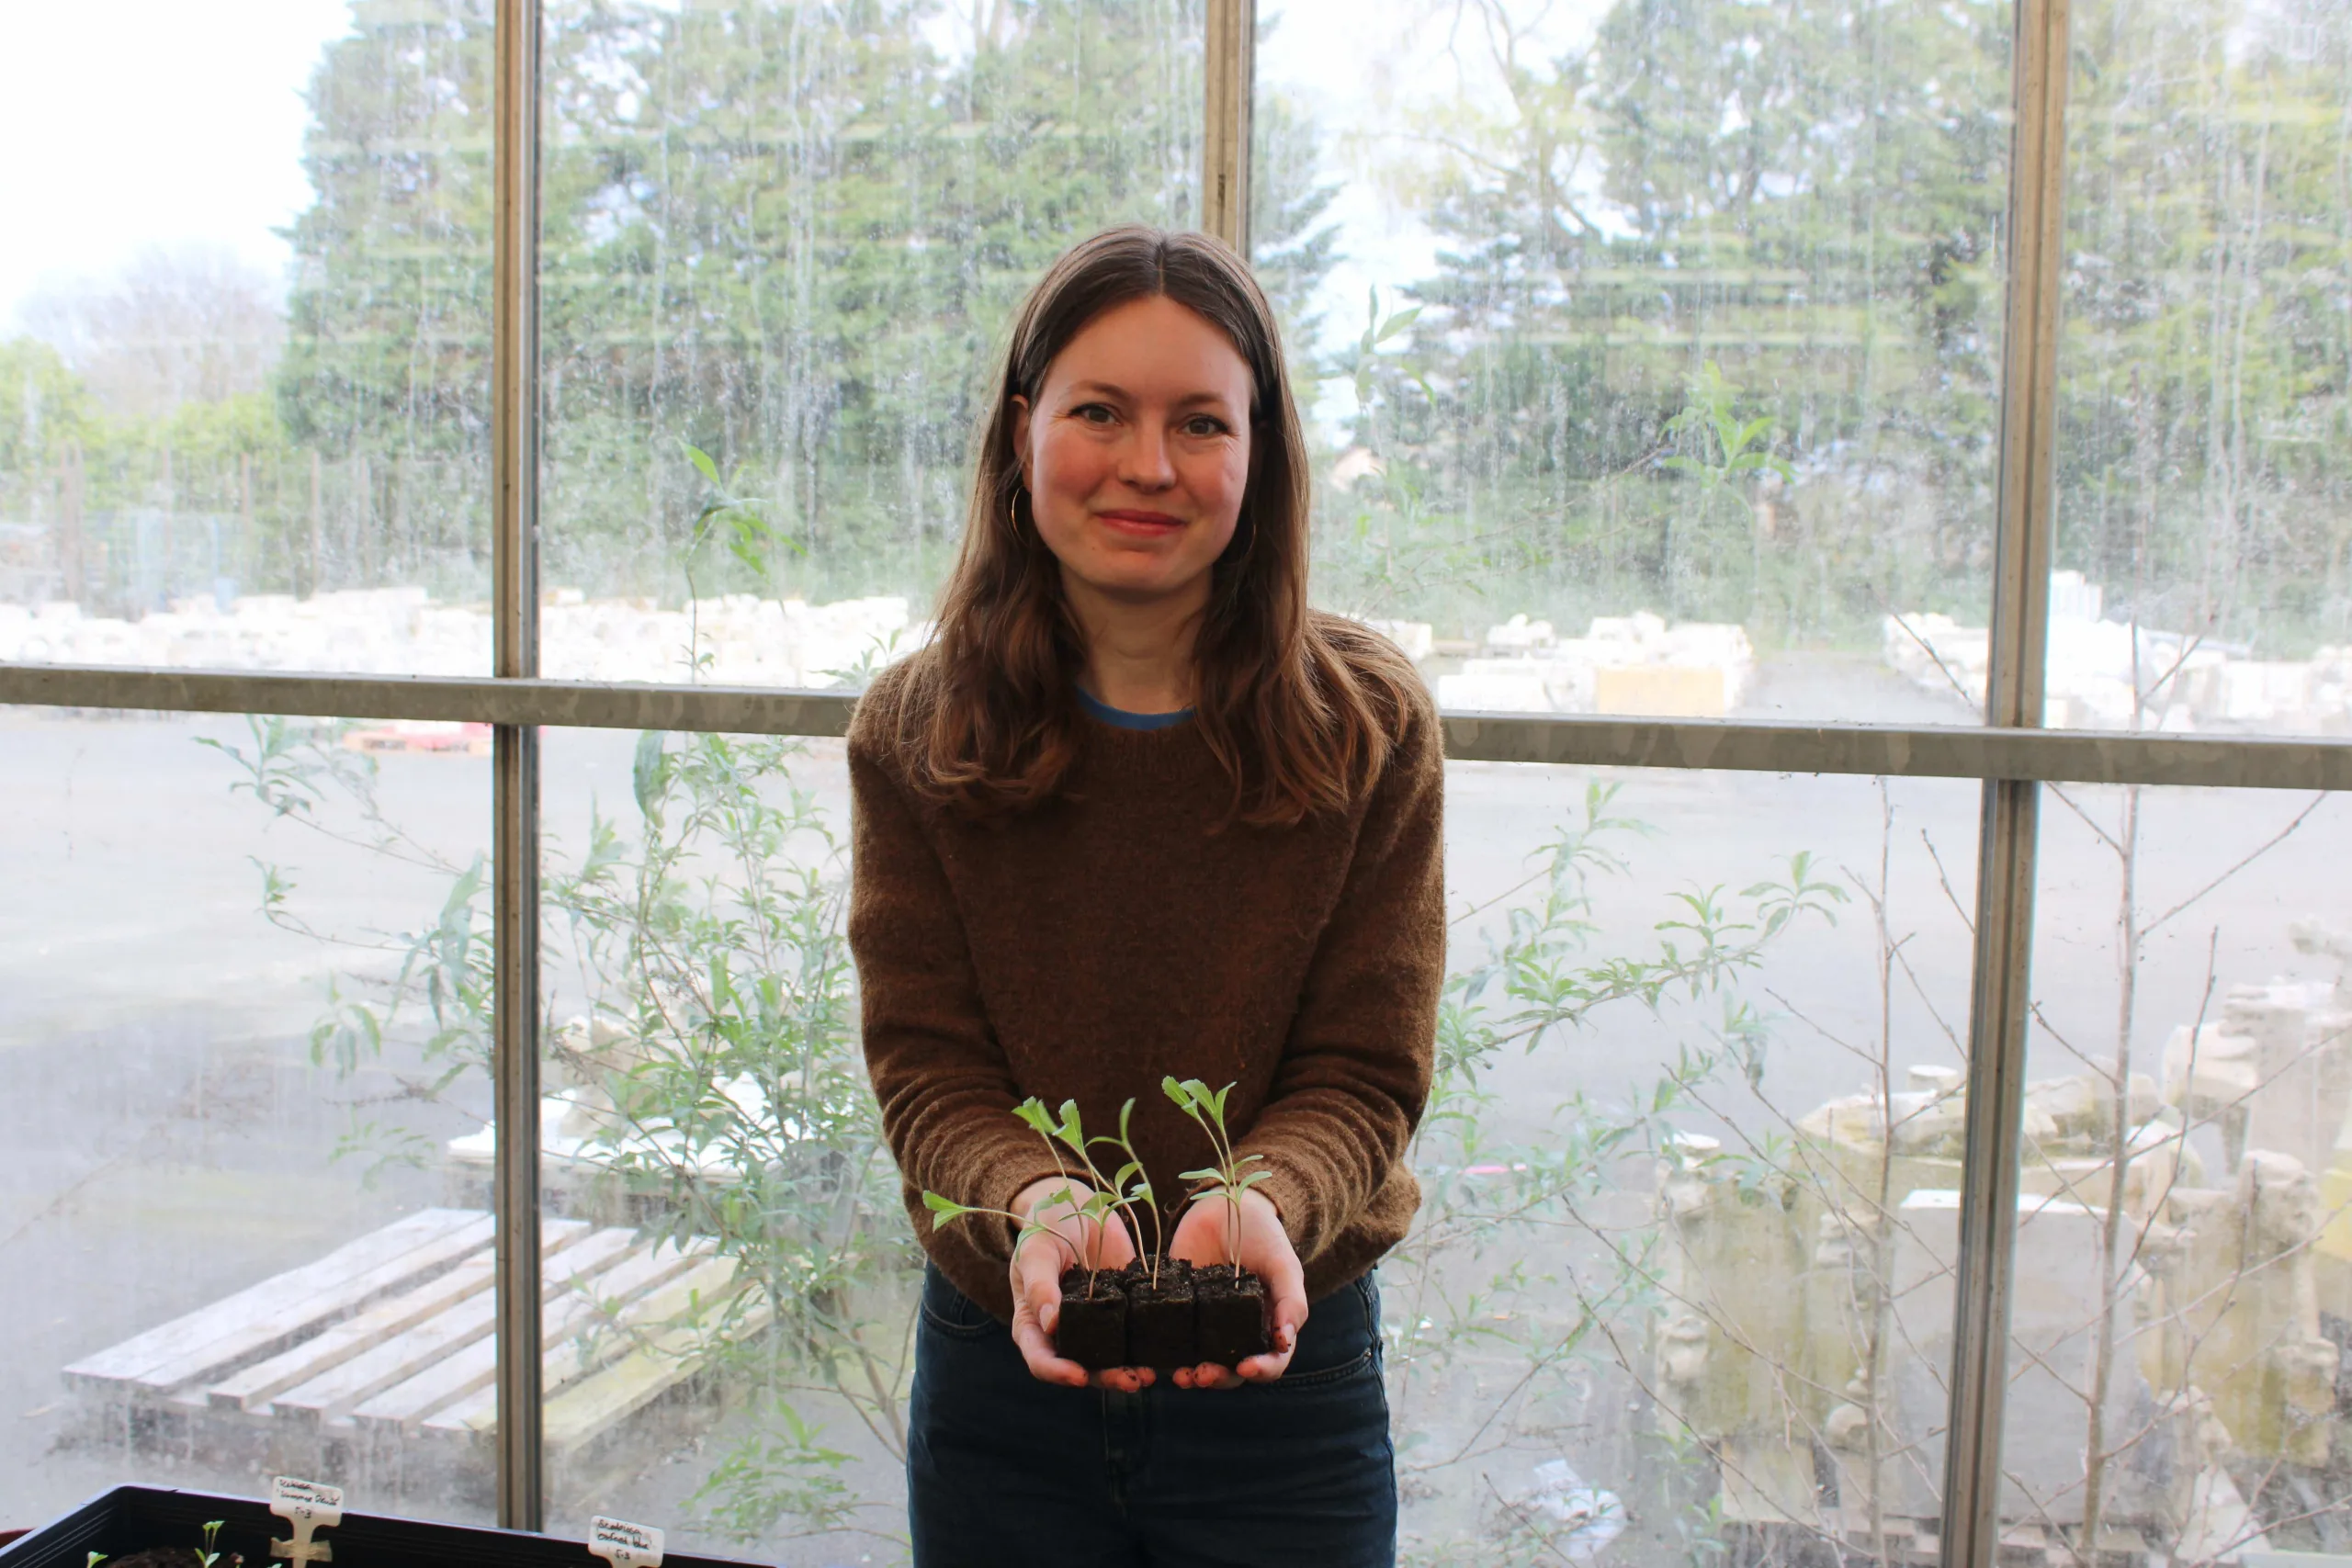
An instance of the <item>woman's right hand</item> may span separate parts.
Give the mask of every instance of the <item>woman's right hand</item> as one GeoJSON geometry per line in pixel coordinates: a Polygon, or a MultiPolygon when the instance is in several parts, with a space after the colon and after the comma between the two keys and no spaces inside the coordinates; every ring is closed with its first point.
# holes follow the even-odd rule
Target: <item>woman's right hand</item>
{"type": "Polygon", "coordinates": [[[1032,1234],[1017,1249],[1010,1268],[1014,1309],[1012,1334],[1033,1375],[1040,1381],[1072,1387],[1100,1386],[1131,1393],[1149,1385],[1155,1375],[1148,1369],[1116,1369],[1095,1373],[1057,1354],[1051,1338],[1057,1329],[1061,1294],[1060,1275],[1074,1258],[1106,1270],[1122,1268],[1136,1256],[1125,1226],[1114,1217],[1106,1224],[1089,1218],[1079,1211],[1094,1191],[1087,1183],[1057,1177],[1033,1183],[1015,1197],[1009,1210],[1026,1223],[1043,1224],[1051,1235],[1032,1234]]]}

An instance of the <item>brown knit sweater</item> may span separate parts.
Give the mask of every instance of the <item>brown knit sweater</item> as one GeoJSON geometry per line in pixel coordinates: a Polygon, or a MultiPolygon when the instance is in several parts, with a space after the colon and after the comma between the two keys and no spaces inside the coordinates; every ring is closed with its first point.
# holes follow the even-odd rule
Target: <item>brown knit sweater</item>
{"type": "Polygon", "coordinates": [[[1164,1209],[1174,1215],[1187,1193],[1178,1173],[1214,1163],[1207,1139],[1160,1091],[1163,1075],[1235,1085],[1227,1112],[1238,1154],[1264,1155],[1264,1184],[1302,1260],[1310,1301],[1349,1281],[1403,1237],[1418,1206],[1419,1186],[1402,1158],[1428,1093],[1444,954],[1441,736],[1433,707],[1418,687],[1387,770],[1345,817],[1325,813],[1292,829],[1218,828],[1231,788],[1193,724],[1143,731],[1094,723],[1059,798],[1006,822],[971,823],[918,799],[894,753],[906,665],[882,675],[860,703],[848,737],[855,836],[850,938],[861,981],[865,1052],[910,1217],[930,1256],[961,1292],[1009,1322],[1008,1227],[974,1217],[935,1231],[919,1196],[926,1188],[959,1202],[1003,1209],[1028,1183],[1057,1174],[1046,1145],[1010,1113],[1026,1097],[1079,1102],[1088,1133],[1115,1131],[1121,1103],[1134,1098],[1133,1136],[1164,1209]]]}

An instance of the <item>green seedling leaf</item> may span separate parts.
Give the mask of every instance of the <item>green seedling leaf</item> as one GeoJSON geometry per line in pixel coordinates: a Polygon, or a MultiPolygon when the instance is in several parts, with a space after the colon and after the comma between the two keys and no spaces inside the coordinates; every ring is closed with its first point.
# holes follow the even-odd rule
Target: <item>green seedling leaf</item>
{"type": "Polygon", "coordinates": [[[641,814],[650,822],[659,818],[660,798],[666,774],[664,764],[664,736],[662,732],[649,730],[639,734],[633,759],[632,784],[634,797],[641,814]]]}
{"type": "Polygon", "coordinates": [[[704,478],[715,486],[720,482],[714,460],[704,451],[691,444],[681,441],[681,445],[692,464],[704,478]]]}
{"type": "Polygon", "coordinates": [[[1198,1180],[1221,1183],[1225,1173],[1214,1168],[1186,1171],[1180,1173],[1180,1179],[1190,1181],[1198,1180]]]}

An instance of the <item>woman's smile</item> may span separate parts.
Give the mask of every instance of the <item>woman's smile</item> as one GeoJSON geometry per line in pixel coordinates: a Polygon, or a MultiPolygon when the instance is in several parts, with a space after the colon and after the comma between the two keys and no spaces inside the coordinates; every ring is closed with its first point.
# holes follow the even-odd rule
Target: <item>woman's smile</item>
{"type": "Polygon", "coordinates": [[[1183,520],[1162,512],[1136,509],[1118,509],[1097,513],[1095,517],[1114,533],[1139,538],[1161,538],[1182,530],[1185,525],[1183,520]]]}

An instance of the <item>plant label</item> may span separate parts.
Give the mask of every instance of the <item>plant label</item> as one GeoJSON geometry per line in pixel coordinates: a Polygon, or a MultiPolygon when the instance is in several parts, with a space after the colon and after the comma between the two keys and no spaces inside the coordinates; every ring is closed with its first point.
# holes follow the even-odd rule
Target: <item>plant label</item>
{"type": "Polygon", "coordinates": [[[658,1529],[598,1516],[592,1518],[588,1540],[589,1551],[617,1568],[658,1568],[662,1560],[663,1532],[658,1529]]]}
{"type": "Polygon", "coordinates": [[[273,1479],[270,1512],[289,1521],[293,1529],[292,1540],[271,1540],[270,1555],[299,1565],[333,1561],[332,1544],[312,1539],[317,1529],[338,1526],[342,1517],[343,1492],[341,1487],[281,1475],[273,1479]]]}

